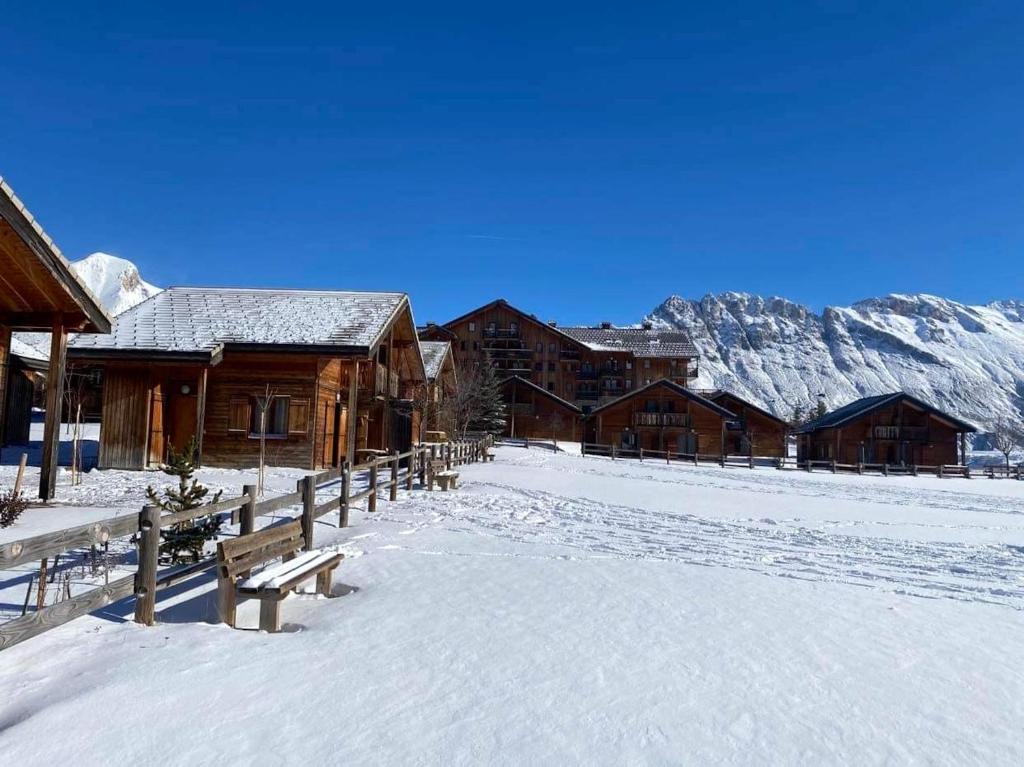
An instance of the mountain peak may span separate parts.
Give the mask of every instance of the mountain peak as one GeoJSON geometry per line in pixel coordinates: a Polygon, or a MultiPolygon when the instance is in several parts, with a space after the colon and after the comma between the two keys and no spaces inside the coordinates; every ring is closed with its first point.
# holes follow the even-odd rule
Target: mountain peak
{"type": "Polygon", "coordinates": [[[76,274],[90,289],[108,311],[115,316],[138,304],[159,292],[159,288],[143,280],[136,265],[129,260],[101,252],[95,252],[71,264],[72,268],[76,274]]]}

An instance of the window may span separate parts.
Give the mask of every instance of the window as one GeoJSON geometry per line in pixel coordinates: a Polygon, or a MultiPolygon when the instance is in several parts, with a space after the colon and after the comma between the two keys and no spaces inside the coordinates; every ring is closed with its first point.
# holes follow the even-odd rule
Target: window
{"type": "Polygon", "coordinates": [[[631,378],[627,378],[626,380],[625,378],[625,387],[626,389],[630,389],[632,388],[632,384],[633,382],[631,378]]]}
{"type": "Polygon", "coordinates": [[[650,369],[651,365],[651,363],[650,359],[645,359],[643,363],[644,370],[645,369],[650,369]]]}
{"type": "Polygon", "coordinates": [[[518,322],[510,322],[509,329],[511,336],[518,336],[518,322]]]}
{"type": "Polygon", "coordinates": [[[556,363],[549,360],[548,365],[548,371],[551,372],[555,372],[557,368],[556,363]]]}
{"type": "Polygon", "coordinates": [[[496,323],[492,321],[487,324],[487,334],[493,336],[496,332],[496,323]]]}
{"type": "Polygon", "coordinates": [[[551,354],[555,354],[557,349],[556,344],[552,342],[553,343],[549,343],[549,353],[551,354]]]}
{"type": "Polygon", "coordinates": [[[549,381],[548,380],[547,385],[548,390],[553,392],[555,388],[555,385],[553,381],[549,381]]]}
{"type": "Polygon", "coordinates": [[[544,348],[542,342],[537,342],[536,346],[536,350],[538,353],[542,353],[544,348]]]}
{"type": "MultiPolygon", "coordinates": [[[[265,433],[266,437],[278,439],[286,437],[288,433],[289,413],[291,398],[287,396],[274,396],[266,410],[266,428],[265,433]]],[[[261,407],[262,398],[252,397],[250,407],[249,437],[259,438],[262,432],[261,423],[263,415],[261,407]]],[[[306,407],[308,412],[308,401],[306,407]]]]}
{"type": "Polygon", "coordinates": [[[633,364],[632,366],[632,361],[627,360],[625,363],[625,369],[628,370],[632,370],[633,364]]]}
{"type": "Polygon", "coordinates": [[[542,372],[544,368],[543,367],[543,363],[541,362],[536,362],[534,365],[534,370],[538,372],[542,372]]]}
{"type": "Polygon", "coordinates": [[[471,333],[475,332],[476,330],[476,323],[472,321],[471,320],[468,324],[468,328],[471,333]]]}

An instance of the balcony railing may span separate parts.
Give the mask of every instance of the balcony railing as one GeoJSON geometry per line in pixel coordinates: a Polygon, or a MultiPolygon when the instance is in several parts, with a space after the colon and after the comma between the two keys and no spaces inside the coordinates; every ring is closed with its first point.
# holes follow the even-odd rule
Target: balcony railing
{"type": "Polygon", "coordinates": [[[497,348],[488,350],[491,358],[496,360],[501,359],[532,359],[534,353],[530,350],[517,348],[497,348]]]}
{"type": "Polygon", "coordinates": [[[569,359],[574,360],[580,358],[581,354],[579,350],[575,349],[561,348],[559,354],[562,359],[569,359]]]}
{"type": "Polygon", "coordinates": [[[927,427],[914,426],[897,426],[893,425],[883,426],[874,426],[873,435],[875,439],[913,441],[927,441],[928,437],[928,431],[927,427]]]}
{"type": "Polygon", "coordinates": [[[370,367],[361,367],[359,373],[359,388],[361,396],[399,398],[399,377],[397,372],[391,372],[386,365],[374,364],[371,372],[370,367]]]}
{"type": "Polygon", "coordinates": [[[520,338],[520,330],[517,328],[485,328],[483,332],[483,338],[520,338]]]}
{"type": "Polygon", "coordinates": [[[664,426],[683,427],[689,427],[691,423],[689,415],[682,413],[657,413],[639,412],[634,414],[634,426],[651,426],[660,427],[664,426]]]}

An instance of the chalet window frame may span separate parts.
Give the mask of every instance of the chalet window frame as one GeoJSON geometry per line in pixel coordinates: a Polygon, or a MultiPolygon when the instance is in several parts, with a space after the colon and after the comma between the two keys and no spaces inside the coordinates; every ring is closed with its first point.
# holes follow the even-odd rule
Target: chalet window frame
{"type": "MultiPolygon", "coordinates": [[[[267,411],[267,430],[265,435],[260,435],[259,424],[254,421],[259,418],[260,410],[258,403],[259,396],[250,396],[248,439],[258,440],[263,436],[268,440],[284,440],[289,437],[291,406],[292,399],[291,395],[272,395],[272,406],[267,411]],[[279,431],[270,431],[275,427],[275,420],[281,417],[276,414],[279,408],[283,409],[283,428],[279,431]]],[[[280,422],[276,426],[281,426],[280,422]]]]}

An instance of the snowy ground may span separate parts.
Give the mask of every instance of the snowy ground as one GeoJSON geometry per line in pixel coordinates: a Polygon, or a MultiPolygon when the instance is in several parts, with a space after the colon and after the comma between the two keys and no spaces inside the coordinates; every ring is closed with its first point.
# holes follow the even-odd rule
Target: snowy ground
{"type": "MultiPolygon", "coordinates": [[[[898,477],[882,478],[629,462],[500,447],[496,463],[462,467],[463,486],[454,493],[403,492],[374,516],[354,512],[350,529],[338,530],[331,514],[317,526],[317,541],[347,553],[336,577],[336,599],[296,596],[284,603],[285,632],[274,636],[212,624],[212,586],[208,577],[161,595],[158,626],[144,629],[126,621],[132,604],[119,604],[0,653],[0,749],[5,764],[106,763],[218,764],[222,763],[531,764],[733,763],[738,764],[1020,763],[1024,756],[1024,482],[898,477]]],[[[241,624],[255,626],[255,604],[245,604],[241,624]]],[[[99,477],[89,499],[103,504],[99,477]]],[[[275,474],[285,490],[295,477],[275,474]]]]}

